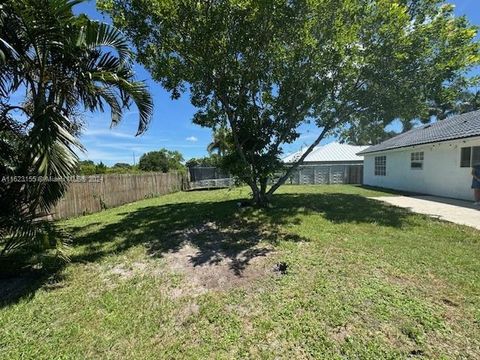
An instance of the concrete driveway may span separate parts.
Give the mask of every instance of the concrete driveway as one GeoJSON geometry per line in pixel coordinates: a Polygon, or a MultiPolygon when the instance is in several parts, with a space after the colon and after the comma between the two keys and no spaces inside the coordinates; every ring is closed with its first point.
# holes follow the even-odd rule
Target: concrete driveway
{"type": "Polygon", "coordinates": [[[466,225],[480,230],[480,207],[476,207],[470,202],[460,200],[450,199],[432,196],[385,196],[383,197],[371,197],[373,199],[385,202],[398,207],[406,208],[413,212],[424,214],[457,224],[466,225]]]}

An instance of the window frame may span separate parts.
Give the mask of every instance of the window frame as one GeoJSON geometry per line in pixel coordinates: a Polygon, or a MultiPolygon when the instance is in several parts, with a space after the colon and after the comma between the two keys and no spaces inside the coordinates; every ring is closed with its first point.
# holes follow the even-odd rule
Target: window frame
{"type": "Polygon", "coordinates": [[[474,164],[480,164],[480,146],[468,146],[464,147],[460,147],[460,167],[463,168],[470,168],[474,166],[474,164]]]}
{"type": "Polygon", "coordinates": [[[480,146],[472,146],[471,149],[471,167],[476,166],[478,163],[480,166],[480,146]]]}
{"type": "Polygon", "coordinates": [[[375,156],[374,159],[374,175],[377,176],[386,176],[386,164],[387,162],[386,155],[381,155],[383,156],[375,156]]]}
{"type": "Polygon", "coordinates": [[[460,167],[463,168],[470,168],[471,166],[472,151],[472,147],[461,147],[460,150],[460,167]]]}
{"type": "Polygon", "coordinates": [[[419,151],[415,152],[411,152],[410,155],[410,160],[411,170],[423,170],[424,158],[424,151],[419,151]],[[421,166],[412,166],[415,164],[419,164],[421,166]]]}

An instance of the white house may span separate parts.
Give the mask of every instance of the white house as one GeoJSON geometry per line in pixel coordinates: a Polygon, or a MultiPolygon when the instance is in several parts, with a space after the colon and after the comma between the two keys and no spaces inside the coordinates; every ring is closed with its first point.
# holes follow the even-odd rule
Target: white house
{"type": "MultiPolygon", "coordinates": [[[[341,144],[337,142],[332,142],[325,145],[315,147],[310,154],[308,154],[304,162],[305,165],[320,165],[349,164],[363,164],[363,158],[364,157],[356,154],[369,147],[367,146],[357,146],[346,144],[341,144]]],[[[294,163],[302,156],[306,149],[305,149],[286,156],[283,160],[284,163],[294,163]]]]}
{"type": "MultiPolygon", "coordinates": [[[[362,173],[363,157],[356,154],[368,147],[366,146],[356,146],[334,142],[328,144],[314,148],[311,153],[307,155],[303,164],[292,175],[290,179],[290,184],[330,184],[353,183],[362,183],[362,173]]],[[[290,164],[296,162],[304,154],[305,149],[289,155],[283,159],[283,163],[290,164]]]]}
{"type": "Polygon", "coordinates": [[[456,116],[411,130],[374,146],[369,147],[357,154],[364,156],[364,184],[367,185],[418,193],[469,200],[473,200],[471,168],[472,164],[480,163],[480,110],[456,116]]]}

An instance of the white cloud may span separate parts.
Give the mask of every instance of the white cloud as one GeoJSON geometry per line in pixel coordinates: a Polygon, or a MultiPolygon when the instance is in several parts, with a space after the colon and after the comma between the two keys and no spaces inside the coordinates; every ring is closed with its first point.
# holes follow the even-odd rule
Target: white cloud
{"type": "Polygon", "coordinates": [[[82,135],[88,137],[106,136],[110,136],[120,138],[135,138],[135,134],[130,134],[107,129],[88,129],[84,131],[82,135]]]}
{"type": "Polygon", "coordinates": [[[189,136],[191,137],[187,137],[186,140],[192,142],[197,142],[198,140],[198,138],[194,136],[189,136]]]}
{"type": "MultiPolygon", "coordinates": [[[[169,141],[169,139],[162,139],[162,138],[155,141],[142,141],[142,138],[138,141],[122,141],[122,140],[106,142],[104,141],[100,141],[96,140],[87,142],[88,146],[90,147],[103,148],[107,148],[123,150],[129,150],[145,149],[149,150],[152,148],[157,148],[162,145],[159,143],[165,143],[169,141]]],[[[139,150],[137,151],[143,151],[139,150]]]]}
{"type": "Polygon", "coordinates": [[[173,149],[178,148],[198,148],[205,149],[205,147],[204,145],[196,144],[172,144],[172,146],[171,146],[173,149]]]}
{"type": "Polygon", "coordinates": [[[101,161],[106,164],[111,165],[117,162],[121,162],[132,163],[133,157],[133,153],[124,153],[118,154],[94,149],[90,149],[83,153],[78,154],[81,160],[91,160],[95,162],[99,162],[101,161]]]}

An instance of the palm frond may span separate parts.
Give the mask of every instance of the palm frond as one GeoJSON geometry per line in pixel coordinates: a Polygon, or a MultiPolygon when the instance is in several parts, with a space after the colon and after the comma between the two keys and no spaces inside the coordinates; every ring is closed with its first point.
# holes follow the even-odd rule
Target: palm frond
{"type": "Polygon", "coordinates": [[[69,132],[70,122],[62,114],[52,109],[41,115],[36,121],[28,136],[28,141],[33,156],[28,160],[28,166],[33,169],[34,173],[38,176],[45,177],[49,179],[54,178],[59,180],[35,183],[31,190],[37,193],[38,204],[43,210],[48,211],[63,194],[66,187],[66,178],[74,174],[78,163],[78,156],[74,149],[84,150],[78,139],[69,132]]]}
{"type": "Polygon", "coordinates": [[[104,46],[113,48],[114,50],[118,52],[120,61],[124,64],[130,63],[132,59],[132,51],[131,51],[127,40],[123,33],[109,24],[93,21],[89,21],[82,29],[78,37],[77,46],[85,46],[89,48],[94,49],[104,46]]]}
{"type": "Polygon", "coordinates": [[[121,120],[122,116],[122,105],[120,104],[116,95],[113,91],[108,88],[97,87],[98,94],[109,106],[111,110],[111,122],[112,126],[116,126],[121,120]]]}
{"type": "Polygon", "coordinates": [[[138,81],[136,82],[129,82],[127,87],[123,89],[132,99],[139,111],[139,124],[136,135],[141,135],[147,130],[153,114],[153,101],[151,96],[145,83],[138,81]]]}
{"type": "Polygon", "coordinates": [[[137,132],[137,135],[144,133],[147,129],[153,114],[153,101],[145,83],[138,81],[130,81],[121,77],[114,73],[108,72],[99,72],[91,74],[92,79],[106,84],[115,86],[127,96],[133,100],[139,111],[139,124],[137,132]]]}

